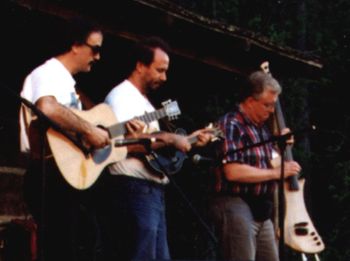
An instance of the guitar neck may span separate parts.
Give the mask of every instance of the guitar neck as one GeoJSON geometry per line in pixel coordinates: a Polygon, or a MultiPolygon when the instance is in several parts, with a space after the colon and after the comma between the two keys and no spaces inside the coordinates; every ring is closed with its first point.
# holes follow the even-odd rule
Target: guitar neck
{"type": "MultiPolygon", "coordinates": [[[[278,124],[279,130],[286,128],[286,126],[282,110],[279,99],[278,99],[276,103],[276,107],[275,110],[278,124]]],[[[291,146],[287,146],[285,152],[285,156],[287,161],[292,161],[293,159],[292,151],[290,147],[291,146]]]]}
{"type": "MultiPolygon", "coordinates": [[[[143,115],[135,117],[136,119],[141,120],[146,123],[149,123],[156,120],[163,118],[167,116],[166,112],[167,111],[163,108],[152,112],[146,113],[143,115]]],[[[123,135],[127,133],[126,125],[127,121],[125,121],[112,125],[107,128],[111,136],[111,138],[114,138],[118,136],[123,135]]]]}
{"type": "MultiPolygon", "coordinates": [[[[278,98],[276,103],[275,110],[275,117],[279,131],[283,130],[282,129],[286,128],[286,126],[282,109],[279,99],[278,98]]],[[[287,179],[289,183],[289,187],[290,189],[295,191],[299,190],[299,186],[297,177],[296,176],[292,176],[287,179]]],[[[290,147],[291,146],[286,146],[285,150],[285,154],[284,154],[287,161],[289,161],[293,160],[292,151],[290,147]]],[[[261,67],[262,71],[268,74],[272,74],[271,73],[269,69],[269,63],[267,62],[263,62],[260,67],[261,67]]]]}
{"type": "MultiPolygon", "coordinates": [[[[286,128],[286,124],[285,123],[281,106],[279,100],[277,100],[275,110],[278,126],[280,130],[286,128]]],[[[296,176],[292,176],[288,178],[288,180],[290,189],[295,191],[298,190],[299,190],[299,186],[298,181],[296,176]]],[[[292,161],[293,159],[292,151],[290,146],[286,146],[285,151],[285,159],[288,161],[292,161]]]]}
{"type": "Polygon", "coordinates": [[[188,140],[191,145],[197,142],[198,140],[198,135],[188,138],[188,140]]]}

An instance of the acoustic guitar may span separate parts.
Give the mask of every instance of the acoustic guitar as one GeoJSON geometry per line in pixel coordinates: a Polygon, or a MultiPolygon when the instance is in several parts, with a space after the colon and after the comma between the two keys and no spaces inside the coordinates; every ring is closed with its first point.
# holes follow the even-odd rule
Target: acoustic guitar
{"type": "MultiPolygon", "coordinates": [[[[123,138],[123,135],[127,133],[126,126],[126,122],[118,122],[111,108],[106,104],[99,104],[89,110],[81,111],[72,109],[78,116],[97,126],[99,126],[107,130],[111,138],[110,145],[100,149],[89,150],[84,147],[79,136],[73,136],[74,140],[51,128],[48,129],[47,134],[48,142],[54,158],[59,169],[66,181],[75,188],[81,190],[89,188],[97,179],[102,171],[107,165],[125,158],[127,154],[127,150],[125,146],[121,147],[114,146],[113,142],[117,139],[123,138]]],[[[178,106],[177,102],[168,100],[162,103],[163,108],[141,115],[143,116],[134,117],[147,123],[166,117],[173,120],[181,113],[178,106]]]]}
{"type": "MultiPolygon", "coordinates": [[[[294,176],[287,178],[284,184],[285,198],[284,238],[285,244],[293,249],[302,253],[316,254],[324,250],[325,246],[320,236],[316,230],[307,212],[304,201],[304,191],[305,179],[294,176]]],[[[278,129],[282,129],[286,128],[282,110],[279,100],[277,100],[275,111],[275,118],[278,129]]],[[[290,146],[287,146],[285,152],[285,160],[289,161],[293,160],[292,150],[290,146]]],[[[270,74],[269,65],[268,61],[261,64],[261,69],[266,73],[270,74]]]]}

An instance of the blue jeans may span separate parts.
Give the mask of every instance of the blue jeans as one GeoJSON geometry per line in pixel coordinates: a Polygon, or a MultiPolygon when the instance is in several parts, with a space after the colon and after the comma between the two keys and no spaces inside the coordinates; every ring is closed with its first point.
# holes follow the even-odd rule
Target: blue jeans
{"type": "Polygon", "coordinates": [[[108,198],[103,207],[101,228],[102,248],[103,256],[100,260],[151,260],[170,259],[170,257],[167,240],[167,234],[165,213],[164,190],[164,185],[158,184],[141,179],[124,176],[110,175],[108,185],[108,198]]]}
{"type": "Polygon", "coordinates": [[[255,221],[249,206],[246,202],[239,197],[227,196],[219,196],[213,198],[210,203],[210,216],[219,240],[219,249],[222,260],[241,261],[277,261],[279,260],[276,240],[273,225],[271,219],[260,222],[255,221]]]}

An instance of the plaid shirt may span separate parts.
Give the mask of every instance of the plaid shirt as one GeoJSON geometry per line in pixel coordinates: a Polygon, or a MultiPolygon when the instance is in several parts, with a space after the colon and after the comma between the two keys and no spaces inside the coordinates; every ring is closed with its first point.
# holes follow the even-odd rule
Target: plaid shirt
{"type": "MultiPolygon", "coordinates": [[[[222,156],[225,163],[230,163],[234,162],[251,165],[252,166],[265,169],[270,167],[270,160],[272,159],[273,143],[268,143],[260,146],[256,146],[245,150],[235,151],[238,149],[269,139],[271,135],[269,129],[266,125],[258,126],[256,125],[244,115],[244,113],[237,108],[237,110],[228,113],[221,117],[219,121],[220,126],[225,135],[225,139],[222,145],[221,150],[222,156]]],[[[225,178],[222,173],[221,183],[222,192],[227,193],[231,193],[239,195],[261,195],[272,194],[277,185],[276,181],[270,181],[258,183],[240,183],[228,181],[225,178]]]]}

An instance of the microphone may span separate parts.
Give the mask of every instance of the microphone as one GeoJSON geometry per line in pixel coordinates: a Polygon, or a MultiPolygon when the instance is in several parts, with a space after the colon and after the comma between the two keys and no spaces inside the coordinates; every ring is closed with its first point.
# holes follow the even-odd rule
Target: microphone
{"type": "Polygon", "coordinates": [[[119,139],[115,140],[114,146],[118,147],[123,146],[138,144],[150,146],[149,145],[157,140],[153,137],[151,138],[137,138],[123,139],[119,139]]]}
{"type": "Polygon", "coordinates": [[[194,156],[193,154],[192,161],[194,164],[199,164],[201,162],[214,162],[214,159],[212,158],[202,156],[198,154],[195,154],[194,156]]]}

